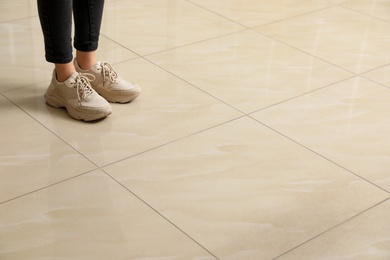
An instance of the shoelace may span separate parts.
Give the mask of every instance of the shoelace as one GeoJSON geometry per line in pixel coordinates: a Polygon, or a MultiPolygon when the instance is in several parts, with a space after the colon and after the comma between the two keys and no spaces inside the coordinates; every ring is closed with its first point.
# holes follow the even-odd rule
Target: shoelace
{"type": "Polygon", "coordinates": [[[117,74],[112,67],[110,63],[103,61],[102,61],[100,65],[101,65],[103,72],[103,82],[105,82],[109,80],[112,84],[113,83],[117,80],[118,76],[117,74]]]}
{"type": "Polygon", "coordinates": [[[95,78],[95,76],[91,74],[87,73],[82,73],[84,74],[79,74],[75,79],[74,83],[72,83],[73,87],[77,90],[76,91],[79,100],[85,99],[86,97],[90,95],[94,92],[90,84],[90,81],[93,81],[95,78]],[[87,77],[91,77],[93,79],[91,79],[87,77]]]}

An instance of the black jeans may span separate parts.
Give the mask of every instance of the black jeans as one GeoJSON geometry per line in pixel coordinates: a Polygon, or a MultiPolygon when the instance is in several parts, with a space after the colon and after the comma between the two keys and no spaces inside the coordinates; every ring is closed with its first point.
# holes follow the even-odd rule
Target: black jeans
{"type": "Polygon", "coordinates": [[[75,49],[85,52],[97,50],[104,5],[104,0],[37,0],[39,16],[44,37],[46,60],[53,63],[66,63],[71,62],[73,58],[72,49],[72,12],[74,19],[74,45],[75,49]]]}

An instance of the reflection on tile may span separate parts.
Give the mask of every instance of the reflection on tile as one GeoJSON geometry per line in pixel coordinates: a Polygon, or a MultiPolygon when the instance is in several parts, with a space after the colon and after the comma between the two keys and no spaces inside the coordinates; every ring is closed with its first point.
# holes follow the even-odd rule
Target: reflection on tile
{"type": "Polygon", "coordinates": [[[0,203],[33,191],[86,172],[95,168],[95,166],[67,145],[4,98],[0,95],[0,141],[1,145],[0,154],[0,194],[0,203]]]}
{"type": "Polygon", "coordinates": [[[276,42],[251,31],[247,31],[216,39],[149,56],[149,59],[214,96],[230,104],[244,112],[248,113],[302,94],[352,76],[348,72],[315,58],[276,42]]]}
{"type": "Polygon", "coordinates": [[[116,43],[101,35],[100,38],[99,43],[99,47],[97,53],[97,59],[107,61],[111,63],[121,62],[136,58],[139,56],[116,43]]]}
{"type": "Polygon", "coordinates": [[[48,75],[51,75],[52,66],[45,61],[44,56],[45,56],[44,51],[43,38],[38,18],[34,17],[13,22],[4,23],[0,23],[0,59],[3,64],[0,71],[1,82],[0,83],[0,92],[1,92],[41,82],[47,79],[48,75]]]}
{"type": "Polygon", "coordinates": [[[0,254],[4,260],[12,259],[136,259],[215,259],[206,251],[147,206],[110,178],[98,171],[97,171],[69,181],[29,195],[16,201],[0,205],[0,254]]]}
{"type": "Polygon", "coordinates": [[[106,5],[104,22],[102,26],[102,33],[139,54],[148,54],[206,39],[237,31],[244,28],[228,20],[215,15],[205,10],[185,1],[155,0],[144,0],[142,1],[115,1],[106,5]]]}
{"type": "Polygon", "coordinates": [[[378,18],[383,19],[390,22],[390,1],[386,0],[351,0],[342,5],[344,6],[352,9],[378,18]]]}
{"type": "Polygon", "coordinates": [[[333,7],[317,12],[301,16],[277,23],[256,28],[258,31],[302,50],[344,68],[356,73],[361,73],[390,63],[390,24],[381,20],[341,7],[333,7]]]}
{"type": "MultiPolygon", "coordinates": [[[[0,71],[1,82],[0,83],[0,92],[2,92],[38,83],[50,79],[52,73],[53,65],[45,61],[43,37],[39,21],[37,17],[5,23],[0,23],[0,59],[4,65],[0,71]]],[[[103,36],[101,36],[99,45],[98,58],[103,60],[107,60],[111,62],[119,62],[129,60],[138,56],[117,44],[103,36]]]]}
{"type": "MultiPolygon", "coordinates": [[[[13,20],[30,17],[31,16],[36,16],[37,14],[37,1],[35,0],[15,0],[11,1],[1,1],[0,6],[0,22],[8,21],[13,20]]],[[[4,37],[0,37],[0,39],[2,38],[4,37]]]]}
{"type": "Polygon", "coordinates": [[[355,78],[312,93],[254,114],[254,118],[302,144],[368,180],[390,191],[390,177],[388,169],[390,169],[390,141],[388,137],[390,130],[390,90],[365,79],[355,78]]]}
{"type": "Polygon", "coordinates": [[[203,0],[191,0],[189,1],[208,9],[216,13],[246,26],[252,27],[276,21],[301,14],[320,9],[341,3],[346,2],[346,0],[319,0],[315,1],[307,0],[301,0],[298,5],[295,1],[275,0],[271,1],[267,0],[221,0],[217,1],[203,0]]]}
{"type": "Polygon", "coordinates": [[[131,80],[141,84],[142,92],[139,98],[128,104],[113,104],[113,114],[102,121],[88,124],[70,119],[66,114],[65,110],[52,108],[45,105],[42,97],[47,85],[42,84],[16,91],[12,91],[5,93],[8,97],[24,109],[40,122],[98,165],[102,166],[191,134],[227,121],[242,115],[242,114],[155,66],[143,60],[139,59],[114,66],[121,77],[131,80]]]}
{"type": "Polygon", "coordinates": [[[367,259],[386,260],[390,259],[390,226],[389,222],[390,216],[390,202],[387,201],[365,213],[334,229],[309,242],[281,257],[277,260],[294,260],[298,259],[302,260],[317,259],[367,259]]]}
{"type": "Polygon", "coordinates": [[[249,118],[242,118],[237,120],[134,157],[104,168],[104,170],[169,219],[182,230],[208,249],[221,259],[271,259],[347,219],[389,196],[387,193],[296,144],[249,118]]]}

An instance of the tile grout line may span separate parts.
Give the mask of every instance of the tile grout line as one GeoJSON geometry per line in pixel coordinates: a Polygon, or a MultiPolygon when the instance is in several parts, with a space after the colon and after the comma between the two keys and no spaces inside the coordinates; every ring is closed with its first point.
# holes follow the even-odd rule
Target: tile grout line
{"type": "Polygon", "coordinates": [[[345,220],[316,235],[311,238],[292,248],[282,254],[278,256],[273,258],[273,260],[275,260],[283,256],[308,243],[316,239],[333,230],[345,224],[362,215],[368,212],[386,202],[390,200],[390,197],[387,198],[371,206],[364,210],[345,220]]]}
{"type": "Polygon", "coordinates": [[[166,49],[158,50],[153,52],[142,54],[139,53],[135,51],[130,48],[125,46],[116,40],[113,39],[109,37],[103,33],[100,34],[104,36],[104,37],[115,43],[129,51],[130,51],[139,56],[138,58],[143,58],[170,51],[178,49],[200,43],[209,41],[235,34],[246,31],[249,29],[247,28],[243,28],[241,29],[236,31],[225,33],[220,35],[212,36],[208,38],[203,39],[194,41],[189,43],[186,43],[168,48],[166,49]]]}
{"type": "Polygon", "coordinates": [[[377,20],[380,21],[390,24],[390,21],[388,21],[382,18],[374,16],[370,14],[357,10],[345,5],[347,3],[342,3],[344,4],[340,4],[339,6],[346,9],[347,10],[354,12],[358,14],[363,15],[367,17],[369,17],[377,20]]]}
{"type": "Polygon", "coordinates": [[[390,195],[390,191],[389,191],[384,188],[383,188],[372,182],[349,169],[336,162],[314,150],[310,148],[296,140],[293,139],[285,134],[258,120],[249,115],[249,117],[259,123],[278,134],[283,137],[295,143],[309,151],[339,167],[350,173],[360,179],[370,184],[387,193],[390,195]]]}
{"type": "Polygon", "coordinates": [[[8,203],[27,196],[38,192],[58,185],[69,181],[90,173],[99,169],[95,168],[97,169],[92,169],[83,173],[73,176],[68,178],[48,185],[34,190],[17,196],[13,198],[0,202],[0,207],[4,204],[8,203]]]}
{"type": "MultiPolygon", "coordinates": [[[[390,23],[390,22],[370,15],[365,13],[360,12],[356,10],[350,8],[346,6],[343,5],[346,3],[332,5],[328,7],[301,14],[302,15],[297,15],[289,18],[283,19],[265,24],[257,26],[250,27],[249,29],[254,32],[259,34],[272,40],[279,42],[279,43],[294,49],[303,53],[310,56],[327,63],[338,68],[351,73],[355,75],[356,76],[358,76],[371,71],[377,69],[377,68],[374,68],[367,71],[359,72],[358,73],[342,67],[329,61],[322,58],[313,54],[307,52],[286,42],[265,34],[256,30],[256,28],[267,26],[281,22],[286,21],[292,18],[296,18],[305,15],[321,11],[334,7],[339,7],[346,10],[369,17],[376,20],[388,23],[390,23]]],[[[379,67],[379,68],[385,66],[387,65],[383,65],[379,67]]]]}
{"type": "Polygon", "coordinates": [[[16,22],[27,19],[38,18],[38,14],[34,15],[26,16],[22,17],[13,19],[2,21],[1,20],[0,25],[10,23],[16,22]]]}
{"type": "Polygon", "coordinates": [[[251,31],[269,39],[283,45],[295,50],[299,52],[309,56],[315,59],[319,60],[323,62],[331,65],[342,70],[352,74],[355,76],[357,76],[360,74],[349,70],[331,62],[320,57],[305,51],[306,50],[301,49],[281,40],[277,39],[258,31],[257,32],[255,28],[250,28],[251,31]]]}
{"type": "MultiPolygon", "coordinates": [[[[91,163],[96,167],[98,167],[93,170],[95,170],[100,167],[79,151],[72,146],[72,145],[67,142],[62,138],[54,132],[47,127],[37,119],[17,104],[15,103],[7,97],[3,95],[6,99],[18,108],[28,116],[34,121],[40,125],[45,129],[52,134],[57,138],[60,140],[70,148],[87,160],[91,163]]],[[[89,123],[87,122],[81,121],[84,123],[89,123]]]]}
{"type": "Polygon", "coordinates": [[[202,92],[220,102],[226,105],[240,113],[244,115],[246,115],[247,114],[232,105],[213,95],[202,89],[194,84],[190,82],[178,75],[170,71],[156,63],[150,60],[145,57],[142,57],[144,60],[152,64],[168,73],[186,83],[196,89],[202,92]]]}
{"type": "Polygon", "coordinates": [[[277,106],[295,99],[300,98],[313,93],[323,90],[332,86],[340,83],[346,81],[353,79],[360,76],[353,75],[352,76],[340,80],[321,87],[314,89],[309,91],[284,100],[278,102],[259,109],[255,110],[246,114],[249,116],[250,116],[258,112],[277,106]]]}
{"type": "Polygon", "coordinates": [[[23,194],[0,203],[0,205],[7,202],[12,201],[25,196],[56,185],[92,172],[93,171],[98,170],[101,168],[99,166],[67,142],[62,138],[52,131],[42,123],[25,110],[7,97],[1,93],[1,97],[2,96],[12,104],[26,115],[29,117],[44,129],[54,136],[73,151],[77,154],[79,155],[92,164],[95,168],[92,169],[63,180],[58,181],[30,192],[23,194]]]}
{"type": "Polygon", "coordinates": [[[264,23],[265,24],[260,24],[252,26],[248,26],[238,21],[234,20],[208,8],[200,5],[200,4],[195,3],[191,0],[184,0],[192,4],[210,12],[216,15],[226,19],[244,27],[248,29],[252,29],[263,26],[267,26],[272,24],[281,22],[285,21],[302,16],[321,11],[337,6],[342,7],[344,7],[341,5],[346,3],[333,4],[321,8],[315,9],[297,14],[293,15],[273,21],[264,23]]]}
{"type": "Polygon", "coordinates": [[[132,158],[149,152],[169,145],[174,143],[185,139],[199,134],[210,130],[221,126],[243,118],[248,117],[248,116],[243,114],[235,118],[230,119],[224,122],[219,123],[217,124],[198,131],[170,141],[156,146],[148,149],[144,151],[126,157],[99,167],[101,169],[124,161],[132,158]]]}
{"type": "MultiPolygon", "coordinates": [[[[366,73],[368,71],[357,73],[333,63],[320,57],[303,50],[288,43],[258,31],[256,31],[256,28],[267,26],[281,22],[286,21],[292,18],[296,18],[301,16],[310,14],[328,9],[334,7],[338,7],[343,8],[350,11],[357,11],[347,8],[341,4],[336,4],[328,7],[316,10],[299,15],[294,16],[289,18],[276,21],[261,25],[257,26],[250,27],[249,29],[254,32],[259,34],[272,40],[279,42],[279,43],[294,49],[305,54],[310,56],[327,63],[338,68],[351,73],[355,75],[356,76],[366,73]]],[[[374,18],[376,17],[372,17],[370,18],[374,18]]]]}
{"type": "Polygon", "coordinates": [[[271,40],[295,50],[299,52],[309,56],[315,59],[319,60],[323,62],[331,65],[342,70],[352,74],[355,76],[361,75],[358,73],[356,73],[331,62],[320,57],[307,52],[302,49],[299,49],[299,48],[289,44],[290,43],[285,42],[267,35],[255,30],[254,28],[249,29],[253,32],[258,34],[271,40]]]}
{"type": "Polygon", "coordinates": [[[131,194],[134,196],[141,202],[148,207],[157,214],[187,237],[194,242],[203,249],[210,254],[210,255],[219,260],[219,258],[204,246],[200,243],[197,241],[182,229],[170,220],[160,212],[132,191],[121,183],[121,182],[117,180],[104,170],[102,169],[103,172],[114,181],[119,185],[126,190],[131,194]]]}
{"type": "MultiPolygon", "coordinates": [[[[31,83],[25,85],[16,87],[11,89],[7,89],[1,92],[0,90],[1,95],[2,94],[6,94],[6,93],[15,91],[30,87],[41,84],[46,83],[48,83],[49,85],[50,80],[45,80],[41,81],[33,83],[29,84],[31,83]]],[[[14,103],[10,100],[4,95],[3,95],[5,98],[11,102],[16,105],[15,103],[14,103]]]]}
{"type": "Polygon", "coordinates": [[[390,90],[390,86],[388,86],[374,80],[363,75],[358,76],[366,80],[370,81],[370,82],[385,88],[388,90],[390,90]]]}

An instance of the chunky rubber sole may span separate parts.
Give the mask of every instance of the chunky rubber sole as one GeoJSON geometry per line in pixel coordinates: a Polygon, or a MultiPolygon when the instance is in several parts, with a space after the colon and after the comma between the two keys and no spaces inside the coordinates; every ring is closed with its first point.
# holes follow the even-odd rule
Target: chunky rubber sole
{"type": "Polygon", "coordinates": [[[106,117],[112,113],[111,108],[107,107],[106,111],[99,113],[84,113],[76,110],[72,107],[70,106],[66,106],[63,101],[59,98],[53,95],[51,95],[45,94],[44,96],[47,104],[52,107],[57,108],[64,108],[66,109],[69,116],[74,119],[82,121],[93,121],[102,119],[106,117]]]}
{"type": "Polygon", "coordinates": [[[112,93],[100,88],[94,88],[96,92],[108,101],[108,102],[113,103],[129,103],[140,95],[140,89],[137,85],[137,91],[135,91],[132,93],[125,95],[116,95],[112,93]]]}

